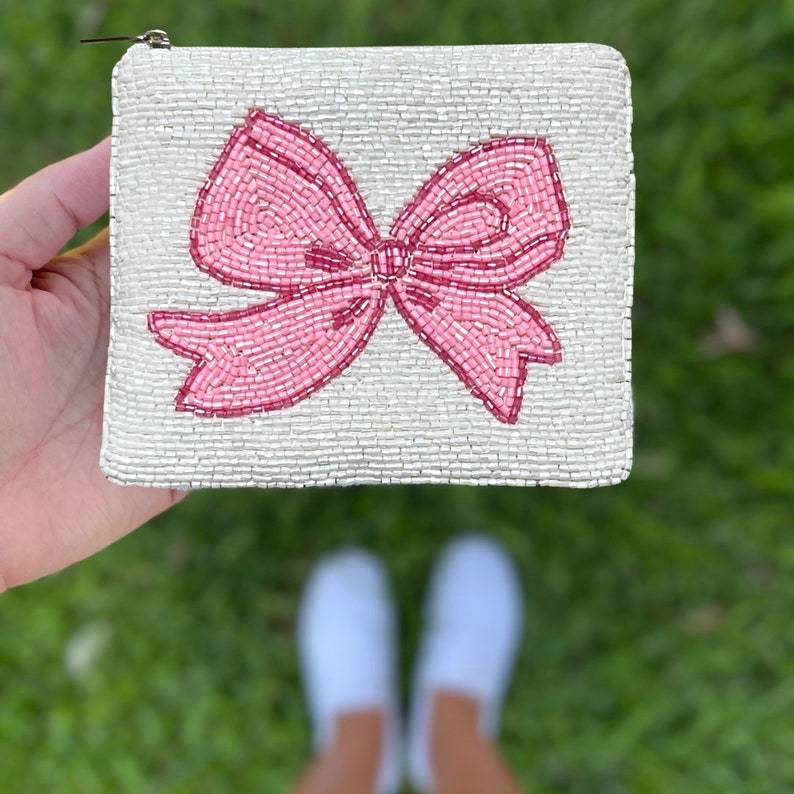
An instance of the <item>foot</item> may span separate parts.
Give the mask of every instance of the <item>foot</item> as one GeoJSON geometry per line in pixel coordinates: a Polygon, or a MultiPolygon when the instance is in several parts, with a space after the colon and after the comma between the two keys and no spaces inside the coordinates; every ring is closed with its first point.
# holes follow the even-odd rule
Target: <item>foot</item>
{"type": "Polygon", "coordinates": [[[396,663],[395,612],[386,574],[380,563],[372,556],[360,550],[348,549],[326,557],[317,564],[306,585],[300,609],[298,628],[298,645],[306,695],[313,726],[315,745],[318,756],[326,756],[343,744],[350,724],[366,724],[367,719],[382,734],[369,743],[356,742],[357,747],[369,747],[380,756],[371,765],[375,773],[370,789],[378,794],[396,794],[400,783],[400,761],[398,703],[395,671],[396,663]]]}
{"type": "Polygon", "coordinates": [[[420,652],[415,678],[408,744],[408,764],[411,781],[418,790],[429,792],[441,786],[438,777],[438,760],[434,755],[434,726],[438,721],[434,712],[440,700],[449,695],[471,705],[476,710],[477,726],[482,739],[494,740],[498,732],[503,701],[510,681],[518,650],[523,622],[523,598],[514,563],[505,549],[496,541],[486,536],[472,534],[456,539],[445,550],[435,569],[425,612],[427,626],[420,652]]]}

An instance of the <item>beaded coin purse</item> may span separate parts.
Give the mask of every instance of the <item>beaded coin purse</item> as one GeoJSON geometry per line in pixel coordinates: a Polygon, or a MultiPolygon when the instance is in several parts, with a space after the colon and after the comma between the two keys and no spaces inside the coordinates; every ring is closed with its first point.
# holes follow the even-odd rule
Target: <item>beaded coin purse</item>
{"type": "Polygon", "coordinates": [[[151,32],[130,47],[114,70],[111,187],[112,302],[102,467],[113,482],[173,487],[313,485],[422,482],[590,487],[625,480],[631,464],[630,321],[634,214],[629,76],[621,55],[604,45],[567,45],[322,49],[172,48],[162,32],[151,32]]]}

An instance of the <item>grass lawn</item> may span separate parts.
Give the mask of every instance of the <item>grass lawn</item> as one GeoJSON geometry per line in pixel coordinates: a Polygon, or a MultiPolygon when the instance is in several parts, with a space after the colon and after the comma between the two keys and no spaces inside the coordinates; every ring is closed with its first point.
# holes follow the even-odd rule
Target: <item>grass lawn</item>
{"type": "Polygon", "coordinates": [[[445,540],[463,528],[485,528],[504,540],[521,564],[530,622],[504,725],[503,747],[525,787],[536,794],[784,794],[794,790],[794,289],[794,2],[787,0],[755,6],[743,0],[604,0],[513,0],[426,2],[300,0],[292,3],[143,1],[116,5],[104,0],[0,0],[0,188],[106,134],[110,123],[109,76],[125,45],[78,46],[77,38],[168,29],[175,44],[265,46],[594,41],[612,44],[626,55],[634,79],[637,231],[634,349],[636,464],[627,484],[588,492],[546,489],[399,487],[280,491],[202,492],[107,551],[56,576],[8,593],[0,599],[0,790],[9,794],[115,794],[253,792],[284,794],[308,756],[310,744],[293,646],[293,622],[302,580],[320,552],[356,542],[384,555],[394,580],[403,618],[402,663],[407,683],[420,626],[419,603],[428,567],[445,540]]]}

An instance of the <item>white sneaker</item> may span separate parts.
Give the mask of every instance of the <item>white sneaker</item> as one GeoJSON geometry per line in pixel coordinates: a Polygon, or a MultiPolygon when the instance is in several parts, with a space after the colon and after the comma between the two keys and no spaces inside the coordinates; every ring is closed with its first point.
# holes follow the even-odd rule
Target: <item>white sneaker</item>
{"type": "Polygon", "coordinates": [[[358,711],[381,710],[385,716],[384,748],[377,784],[377,794],[396,794],[400,786],[401,768],[400,726],[396,674],[395,610],[386,572],[376,558],[362,550],[348,549],[325,557],[316,565],[305,587],[299,613],[297,638],[307,702],[312,721],[316,751],[322,755],[333,745],[335,724],[340,716],[358,711]]]}
{"type": "Polygon", "coordinates": [[[425,609],[426,628],[416,668],[408,737],[408,772],[412,785],[421,791],[430,792],[434,787],[434,774],[431,756],[432,707],[436,693],[443,691],[460,694],[475,699],[481,706],[480,730],[483,736],[492,740],[498,733],[502,707],[518,652],[523,623],[523,597],[515,566],[507,551],[495,540],[484,535],[464,535],[450,543],[436,565],[425,609]]]}

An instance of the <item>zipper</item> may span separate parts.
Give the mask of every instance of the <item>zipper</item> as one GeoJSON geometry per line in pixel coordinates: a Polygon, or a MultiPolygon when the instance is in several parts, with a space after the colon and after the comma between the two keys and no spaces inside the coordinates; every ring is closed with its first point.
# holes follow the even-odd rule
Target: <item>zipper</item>
{"type": "Polygon", "coordinates": [[[121,36],[101,38],[85,39],[81,39],[79,43],[84,43],[88,44],[121,41],[146,44],[150,49],[171,49],[171,43],[168,35],[165,31],[155,29],[138,36],[121,36]]]}

